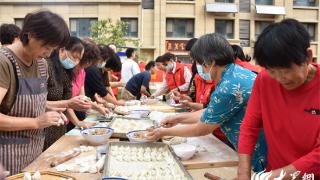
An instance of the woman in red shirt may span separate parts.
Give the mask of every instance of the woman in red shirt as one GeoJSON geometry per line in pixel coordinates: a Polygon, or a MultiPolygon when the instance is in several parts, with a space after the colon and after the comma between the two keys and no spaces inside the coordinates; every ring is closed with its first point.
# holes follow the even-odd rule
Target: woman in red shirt
{"type": "Polygon", "coordinates": [[[268,146],[268,164],[267,171],[273,170],[271,178],[278,177],[281,171],[285,172],[285,178],[293,178],[289,176],[295,173],[302,177],[313,176],[317,179],[320,175],[320,136],[319,132],[320,128],[320,66],[312,63],[313,55],[310,45],[310,38],[308,33],[302,24],[295,20],[291,19],[286,19],[279,23],[275,23],[267,27],[260,35],[255,45],[254,52],[254,56],[259,65],[265,68],[257,77],[253,88],[244,119],[241,125],[238,147],[239,151],[239,160],[238,179],[250,179],[250,161],[255,142],[258,137],[259,128],[263,126],[268,146]]]}

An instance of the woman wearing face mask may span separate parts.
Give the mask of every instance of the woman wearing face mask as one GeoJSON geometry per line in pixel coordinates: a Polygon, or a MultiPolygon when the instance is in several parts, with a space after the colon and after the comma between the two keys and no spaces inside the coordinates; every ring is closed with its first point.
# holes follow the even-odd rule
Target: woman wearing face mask
{"type": "MultiPolygon", "coordinates": [[[[92,107],[90,102],[84,102],[81,98],[84,96],[76,96],[72,98],[72,79],[74,75],[73,70],[77,65],[82,57],[84,53],[84,47],[81,40],[76,37],[70,37],[68,44],[63,48],[58,49],[54,50],[50,57],[47,61],[48,65],[48,72],[49,76],[48,81],[48,92],[47,99],[51,104],[54,103],[58,104],[59,103],[76,104],[73,106],[68,106],[66,114],[68,118],[73,124],[77,126],[82,127],[82,122],[79,121],[75,115],[73,108],[77,110],[84,111],[92,107]],[[75,107],[80,104],[85,105],[87,109],[77,108],[75,107]]],[[[45,143],[44,150],[50,146],[57,140],[66,133],[66,125],[62,125],[58,127],[50,127],[45,129],[46,140],[45,143]]]]}
{"type": "MultiPolygon", "coordinates": [[[[179,93],[178,91],[174,92],[174,98],[175,100],[180,102],[183,106],[190,109],[194,111],[200,110],[206,107],[209,102],[211,92],[214,90],[215,86],[215,81],[209,80],[205,80],[203,77],[203,73],[201,68],[200,68],[196,65],[196,61],[194,61],[191,68],[192,73],[191,82],[189,85],[188,90],[188,95],[179,93]]],[[[197,39],[198,38],[192,38],[187,42],[185,50],[190,52],[192,46],[196,43],[197,39]]]]}
{"type": "MultiPolygon", "coordinates": [[[[99,102],[105,101],[116,105],[124,105],[125,101],[116,99],[108,89],[107,91],[106,82],[107,80],[103,73],[106,63],[110,57],[106,51],[112,51],[108,46],[104,45],[100,45],[98,46],[94,44],[98,49],[99,53],[98,62],[85,69],[86,73],[85,82],[85,94],[92,99],[96,99],[94,98],[98,96],[99,98],[99,102]],[[101,101],[100,99],[101,96],[101,101]]],[[[89,42],[92,44],[93,46],[93,42],[89,42]]]]}
{"type": "MultiPolygon", "coordinates": [[[[79,63],[74,67],[72,71],[68,70],[69,74],[71,75],[72,81],[72,97],[76,97],[78,96],[82,97],[85,96],[85,89],[84,87],[86,75],[85,69],[89,67],[98,63],[100,57],[100,53],[99,49],[90,39],[86,39],[83,41],[77,38],[78,43],[80,41],[83,48],[83,54],[80,59],[79,63]]],[[[96,123],[82,121],[86,118],[86,114],[85,111],[73,111],[69,114],[71,115],[70,119],[72,123],[67,124],[67,131],[71,130],[76,126],[80,128],[87,128],[95,124],[96,123]]],[[[105,115],[109,113],[108,109],[95,103],[91,102],[91,108],[95,110],[101,114],[105,115]]]]}
{"type": "MultiPolygon", "coordinates": [[[[237,149],[240,125],[242,121],[256,74],[233,63],[234,62],[233,51],[228,41],[218,34],[213,33],[202,36],[192,48],[191,53],[192,58],[197,62],[198,67],[202,69],[203,73],[203,78],[207,80],[215,80],[217,83],[215,91],[211,95],[209,104],[207,108],[199,111],[169,117],[161,121],[161,125],[168,128],[161,128],[153,129],[148,135],[148,139],[158,139],[164,136],[183,136],[187,137],[196,136],[202,136],[212,133],[216,128],[220,127],[223,132],[231,143],[237,149]],[[178,123],[188,123],[188,125],[180,126],[174,126],[178,123]]],[[[253,170],[258,172],[264,169],[266,162],[266,145],[264,137],[262,132],[261,136],[256,145],[255,153],[252,159],[253,170]]]]}
{"type": "Polygon", "coordinates": [[[153,95],[152,93],[152,97],[156,97],[168,92],[173,93],[171,92],[177,91],[183,94],[187,93],[190,82],[191,77],[191,73],[189,69],[184,65],[176,62],[176,56],[173,54],[169,53],[165,53],[165,54],[161,56],[162,57],[158,59],[157,58],[156,63],[162,63],[166,70],[166,75],[162,85],[161,86],[153,95]]]}

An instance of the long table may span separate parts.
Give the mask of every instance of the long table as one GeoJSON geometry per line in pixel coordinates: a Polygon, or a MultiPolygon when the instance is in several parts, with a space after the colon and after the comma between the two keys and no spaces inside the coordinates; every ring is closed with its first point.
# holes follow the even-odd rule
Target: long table
{"type": "MultiPolygon", "coordinates": [[[[205,147],[208,150],[199,152],[190,160],[182,161],[182,163],[194,179],[198,180],[205,179],[202,175],[206,172],[211,173],[226,179],[232,179],[236,177],[237,172],[237,168],[238,158],[236,152],[212,135],[202,136],[203,137],[188,138],[187,143],[192,145],[205,147]]],[[[34,161],[27,167],[22,171],[34,171],[38,170],[43,171],[51,171],[56,172],[55,169],[50,167],[50,163],[48,159],[54,155],[56,155],[64,151],[70,150],[81,145],[89,145],[86,141],[80,134],[80,130],[75,128],[62,137],[44,152],[34,161]]],[[[65,172],[61,174],[69,175],[74,177],[79,180],[92,180],[100,179],[100,174],[80,173],[75,173],[65,172]]],[[[157,110],[165,110],[164,112],[168,112],[169,108],[171,112],[172,107],[168,106],[169,105],[163,103],[159,103],[158,105],[149,106],[157,110]],[[163,107],[162,109],[158,108],[163,107]]],[[[89,115],[85,121],[89,121],[93,122],[97,120],[95,115],[89,115]]],[[[119,141],[119,139],[111,139],[111,141],[119,141]]]]}
{"type": "MultiPolygon", "coordinates": [[[[44,152],[34,161],[27,167],[22,171],[34,171],[38,170],[43,171],[51,171],[56,172],[56,170],[50,167],[50,163],[48,160],[51,156],[64,151],[72,149],[81,145],[89,145],[82,136],[71,136],[65,135],[56,142],[44,152]]],[[[213,174],[217,175],[226,179],[231,179],[235,177],[237,172],[237,168],[234,164],[228,165],[228,161],[226,166],[231,166],[233,167],[211,166],[214,168],[207,168],[197,167],[198,169],[193,169],[190,165],[188,171],[194,179],[198,180],[199,179],[206,179],[202,176],[205,172],[209,172],[213,174]]],[[[99,174],[81,173],[74,173],[64,172],[63,174],[69,175],[74,177],[79,180],[93,180],[100,179],[99,174]]],[[[112,139],[116,141],[118,139],[112,139]]],[[[206,158],[202,156],[201,158],[206,158]]]]}

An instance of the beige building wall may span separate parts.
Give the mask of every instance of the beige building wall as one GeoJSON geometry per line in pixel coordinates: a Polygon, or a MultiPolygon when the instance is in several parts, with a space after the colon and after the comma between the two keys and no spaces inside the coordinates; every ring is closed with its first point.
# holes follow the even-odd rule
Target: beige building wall
{"type": "MultiPolygon", "coordinates": [[[[45,8],[61,15],[69,25],[70,18],[96,18],[101,19],[110,18],[115,21],[121,18],[138,18],[138,37],[134,39],[140,39],[140,49],[143,60],[148,60],[153,59],[167,51],[166,46],[166,41],[175,40],[187,40],[190,38],[172,38],[166,37],[166,18],[186,18],[194,19],[194,36],[199,37],[206,33],[211,33],[215,31],[215,21],[219,19],[234,21],[234,39],[228,39],[231,44],[240,44],[240,32],[239,27],[240,20],[246,20],[250,21],[250,46],[243,48],[245,52],[251,55],[255,41],[255,27],[256,21],[263,21],[278,22],[285,18],[294,18],[304,23],[316,23],[315,41],[311,42],[311,47],[313,50],[315,59],[320,56],[320,47],[319,43],[320,33],[319,23],[320,15],[319,0],[317,0],[317,6],[313,7],[293,7],[293,0],[274,0],[274,6],[284,6],[286,13],[285,15],[262,15],[256,13],[255,4],[255,0],[251,0],[250,12],[246,13],[238,12],[236,13],[220,13],[206,12],[205,7],[206,3],[215,3],[215,0],[174,1],[166,0],[154,0],[154,9],[142,9],[142,0],[49,0],[0,0],[0,23],[14,23],[14,19],[18,18],[22,18],[28,13],[41,8],[45,8]]],[[[239,12],[239,7],[240,0],[234,0],[234,4],[236,4],[239,12]]],[[[181,51],[179,52],[173,52],[179,55],[187,55],[186,52],[181,51]]]]}

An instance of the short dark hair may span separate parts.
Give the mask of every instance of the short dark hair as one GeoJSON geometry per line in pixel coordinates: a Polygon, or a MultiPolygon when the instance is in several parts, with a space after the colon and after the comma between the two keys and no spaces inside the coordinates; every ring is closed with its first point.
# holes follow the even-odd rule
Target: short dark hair
{"type": "Polygon", "coordinates": [[[163,57],[159,56],[155,59],[156,64],[157,63],[161,62],[161,58],[163,57]]]}
{"type": "Polygon", "coordinates": [[[251,59],[251,57],[247,55],[245,55],[242,48],[238,45],[231,45],[232,48],[234,52],[234,56],[235,60],[237,58],[241,60],[242,61],[244,61],[249,62],[251,59]]]}
{"type": "Polygon", "coordinates": [[[153,67],[155,67],[155,61],[149,61],[145,67],[145,70],[148,71],[153,67]]]}
{"type": "Polygon", "coordinates": [[[192,47],[196,42],[198,39],[199,38],[193,38],[189,40],[186,45],[185,48],[186,51],[190,51],[192,47]]]}
{"type": "Polygon", "coordinates": [[[234,62],[233,51],[231,46],[227,40],[222,36],[220,34],[214,33],[209,33],[211,34],[206,34],[200,37],[197,41],[193,46],[191,50],[191,57],[195,60],[200,64],[204,63],[208,65],[212,64],[214,61],[216,65],[223,66],[234,62]]]}
{"type": "Polygon", "coordinates": [[[278,67],[287,68],[291,67],[292,63],[299,65],[307,61],[307,50],[310,46],[310,37],[307,31],[301,23],[294,19],[285,19],[278,23],[274,23],[265,28],[260,35],[257,40],[254,47],[254,57],[259,65],[267,68],[278,67]]]}
{"type": "Polygon", "coordinates": [[[111,54],[113,51],[111,48],[104,44],[100,44],[98,45],[100,52],[100,56],[103,61],[106,61],[110,59],[111,55],[111,54]]]}
{"type": "Polygon", "coordinates": [[[2,45],[8,44],[12,44],[15,38],[18,38],[21,30],[17,25],[13,24],[2,24],[0,27],[0,41],[2,45]]]}
{"type": "Polygon", "coordinates": [[[176,60],[176,56],[172,53],[168,52],[164,54],[160,57],[160,58],[158,62],[162,62],[161,63],[172,60],[175,61],[176,60]]]}
{"type": "Polygon", "coordinates": [[[84,39],[83,42],[84,48],[85,50],[82,59],[81,59],[79,64],[82,66],[88,64],[88,63],[92,64],[96,64],[99,60],[101,58],[100,55],[100,51],[98,47],[92,40],[88,39],[84,39]]]}
{"type": "Polygon", "coordinates": [[[126,53],[125,51],[127,58],[130,58],[134,52],[136,50],[133,48],[127,48],[126,53]]]}
{"type": "Polygon", "coordinates": [[[58,15],[47,10],[41,10],[31,13],[29,13],[25,16],[22,29],[20,34],[19,37],[23,44],[23,45],[27,45],[29,40],[28,38],[28,34],[34,35],[33,36],[33,37],[39,40],[41,40],[45,43],[42,45],[48,45],[63,47],[66,45],[69,39],[70,35],[68,27],[66,23],[61,16],[58,15]]]}
{"type": "Polygon", "coordinates": [[[105,68],[109,68],[111,69],[115,72],[120,72],[122,68],[122,64],[119,56],[115,53],[113,53],[109,60],[106,63],[105,68]]]}
{"type": "Polygon", "coordinates": [[[120,59],[116,54],[109,46],[102,44],[100,44],[99,47],[101,53],[100,54],[101,58],[107,61],[106,62],[105,68],[109,68],[116,72],[122,71],[121,70],[122,64],[120,59]]]}

